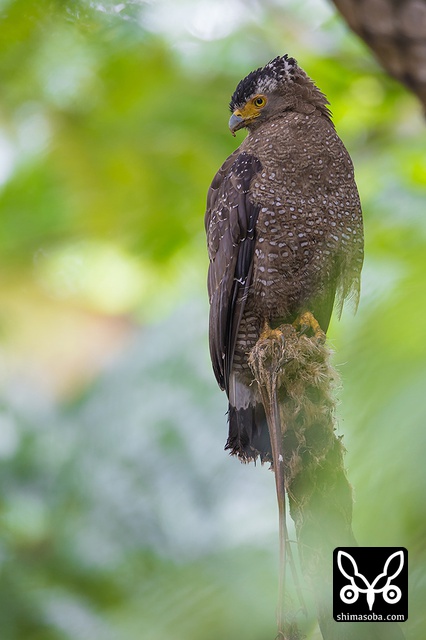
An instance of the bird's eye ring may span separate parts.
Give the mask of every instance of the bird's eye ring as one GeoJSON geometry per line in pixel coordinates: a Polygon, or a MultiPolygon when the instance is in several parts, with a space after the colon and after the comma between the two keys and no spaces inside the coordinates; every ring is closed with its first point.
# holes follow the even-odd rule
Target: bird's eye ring
{"type": "Polygon", "coordinates": [[[265,106],[266,102],[266,98],[263,96],[256,96],[253,100],[253,104],[257,107],[261,108],[261,107],[265,106]]]}

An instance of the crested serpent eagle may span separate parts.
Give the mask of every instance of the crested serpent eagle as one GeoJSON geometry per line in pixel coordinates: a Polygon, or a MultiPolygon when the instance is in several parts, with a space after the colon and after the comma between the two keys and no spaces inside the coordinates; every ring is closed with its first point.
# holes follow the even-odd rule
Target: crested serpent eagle
{"type": "Polygon", "coordinates": [[[363,230],[361,208],[351,160],[333,125],[326,97],[291,57],[284,55],[275,58],[240,81],[231,99],[229,127],[233,134],[243,127],[249,131],[241,145],[225,160],[209,187],[205,220],[209,255],[208,288],[210,304],[209,342],[214,373],[221,388],[226,391],[229,401],[229,434],[226,448],[244,461],[272,459],[270,439],[260,394],[248,363],[249,354],[263,332],[291,322],[314,334],[326,332],[333,308],[340,312],[344,301],[350,296],[357,305],[363,254],[363,230]]]}

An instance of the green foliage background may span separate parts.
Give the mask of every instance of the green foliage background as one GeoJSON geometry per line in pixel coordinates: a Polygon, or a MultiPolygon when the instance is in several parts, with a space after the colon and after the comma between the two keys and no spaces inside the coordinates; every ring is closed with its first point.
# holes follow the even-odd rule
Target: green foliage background
{"type": "MultiPolygon", "coordinates": [[[[0,211],[0,326],[2,342],[0,417],[0,637],[5,640],[154,640],[265,639],[274,637],[277,545],[273,478],[266,468],[240,465],[221,451],[226,437],[225,399],[214,384],[207,353],[206,255],[203,222],[206,190],[216,169],[237,144],[227,131],[228,99],[240,77],[278,54],[293,54],[329,97],[336,126],[353,158],[365,215],[366,254],[361,305],[355,318],[348,313],[329,330],[343,384],[338,427],[346,445],[348,474],[355,491],[354,530],[361,546],[407,546],[410,558],[410,613],[404,629],[411,640],[425,638],[426,556],[425,536],[426,370],[426,305],[425,128],[417,101],[383,73],[366,50],[323,0],[257,2],[173,0],[109,2],[1,0],[0,5],[0,211]]],[[[308,638],[319,638],[313,619],[305,628],[308,638]]]]}

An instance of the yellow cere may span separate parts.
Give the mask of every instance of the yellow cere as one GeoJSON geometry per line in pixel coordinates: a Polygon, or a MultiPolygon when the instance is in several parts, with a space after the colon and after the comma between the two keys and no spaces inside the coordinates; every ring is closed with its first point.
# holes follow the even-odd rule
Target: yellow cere
{"type": "Polygon", "coordinates": [[[251,99],[240,109],[234,110],[234,115],[241,117],[246,120],[254,119],[260,115],[260,110],[265,106],[267,102],[267,98],[263,95],[256,95],[251,99]]]}

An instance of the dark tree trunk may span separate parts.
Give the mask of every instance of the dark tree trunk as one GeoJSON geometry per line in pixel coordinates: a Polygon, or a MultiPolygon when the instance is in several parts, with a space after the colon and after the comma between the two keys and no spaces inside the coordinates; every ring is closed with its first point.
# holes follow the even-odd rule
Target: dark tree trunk
{"type": "Polygon", "coordinates": [[[332,0],[352,30],[364,40],[386,71],[418,96],[426,112],[426,0],[332,0]]]}

